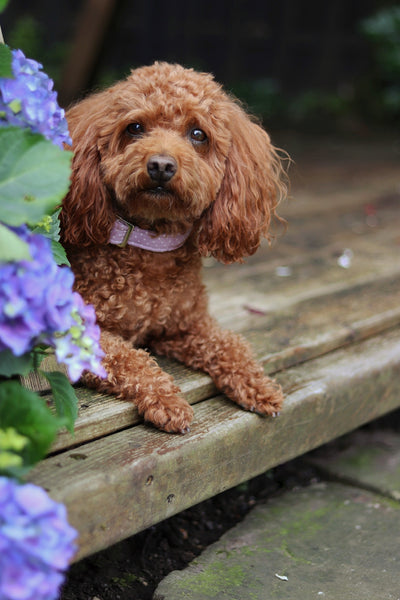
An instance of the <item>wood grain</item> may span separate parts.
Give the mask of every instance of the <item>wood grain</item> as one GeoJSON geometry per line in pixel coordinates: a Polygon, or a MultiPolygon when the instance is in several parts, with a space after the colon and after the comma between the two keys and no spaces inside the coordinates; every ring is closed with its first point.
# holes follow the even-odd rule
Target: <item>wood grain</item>
{"type": "Polygon", "coordinates": [[[168,435],[142,424],[46,459],[32,473],[30,479],[48,490],[52,497],[67,504],[70,523],[80,531],[78,559],[118,541],[171,515],[309,450],[395,408],[400,406],[400,330],[395,330],[297,366],[282,376],[287,394],[285,406],[279,419],[267,419],[242,411],[223,397],[216,397],[196,405],[193,431],[185,436],[168,435]]]}

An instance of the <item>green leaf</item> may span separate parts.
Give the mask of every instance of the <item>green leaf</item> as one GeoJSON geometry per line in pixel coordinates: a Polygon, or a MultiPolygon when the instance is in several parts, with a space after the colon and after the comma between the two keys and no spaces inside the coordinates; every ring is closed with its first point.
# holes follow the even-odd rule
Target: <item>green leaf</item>
{"type": "Polygon", "coordinates": [[[45,457],[55,437],[57,431],[62,425],[59,418],[53,414],[40,397],[36,394],[23,388],[18,381],[5,381],[0,383],[0,428],[5,429],[11,427],[19,434],[29,440],[26,446],[18,453],[22,458],[23,464],[5,470],[8,475],[20,477],[39,461],[45,457]]]}
{"type": "Polygon", "coordinates": [[[11,350],[8,349],[0,352],[0,376],[8,377],[12,377],[14,375],[27,375],[31,370],[33,366],[33,362],[32,355],[28,353],[18,357],[13,354],[11,350]]]}
{"type": "MultiPolygon", "coordinates": [[[[14,78],[12,67],[12,54],[10,48],[4,44],[0,44],[0,77],[5,78],[14,78]]],[[[1,5],[4,3],[4,0],[0,0],[0,11],[5,7],[1,5]]]]}
{"type": "Polygon", "coordinates": [[[0,12],[1,12],[7,7],[8,3],[9,0],[0,0],[0,12]]]}
{"type": "Polygon", "coordinates": [[[0,473],[11,468],[19,467],[23,467],[23,460],[19,453],[30,442],[27,438],[17,433],[15,429],[9,426],[7,429],[0,429],[0,473]]]}
{"type": "Polygon", "coordinates": [[[20,451],[28,444],[28,440],[25,436],[21,436],[14,428],[10,427],[6,429],[0,429],[0,449],[3,450],[20,451]]]}
{"type": "Polygon", "coordinates": [[[59,215],[62,209],[59,209],[51,215],[46,215],[37,225],[32,231],[36,234],[40,234],[45,236],[54,241],[58,242],[60,239],[60,226],[59,215]]]}
{"type": "Polygon", "coordinates": [[[33,233],[37,233],[43,235],[51,240],[53,257],[55,261],[59,265],[65,265],[70,266],[65,250],[61,243],[59,242],[60,238],[60,226],[59,215],[62,209],[59,209],[51,215],[46,215],[37,225],[33,230],[33,233]]]}
{"type": "Polygon", "coordinates": [[[62,150],[38,134],[34,134],[28,130],[12,127],[0,128],[0,220],[11,225],[19,225],[23,223],[36,224],[48,213],[52,212],[65,195],[69,187],[71,152],[62,150]]]}
{"type": "Polygon", "coordinates": [[[31,257],[28,244],[6,226],[0,223],[0,262],[18,261],[25,260],[31,260],[31,257]]]}
{"type": "Polygon", "coordinates": [[[65,374],[58,371],[48,372],[40,371],[41,374],[49,381],[51,388],[56,408],[57,415],[64,423],[68,431],[73,435],[75,421],[78,414],[78,401],[74,389],[65,374]]]}
{"type": "Polygon", "coordinates": [[[0,473],[9,474],[16,471],[16,469],[23,467],[23,462],[22,457],[12,451],[4,450],[0,450],[0,473]]]}
{"type": "Polygon", "coordinates": [[[70,263],[68,259],[64,248],[61,244],[61,243],[54,241],[52,241],[52,249],[53,257],[58,266],[59,265],[65,265],[70,266],[70,263]]]}

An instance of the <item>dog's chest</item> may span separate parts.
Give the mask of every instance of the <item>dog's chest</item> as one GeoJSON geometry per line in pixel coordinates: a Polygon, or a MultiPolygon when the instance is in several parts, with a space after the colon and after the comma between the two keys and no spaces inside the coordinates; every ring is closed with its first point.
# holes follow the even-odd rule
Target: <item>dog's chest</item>
{"type": "Polygon", "coordinates": [[[82,260],[82,256],[76,261],[72,261],[76,276],[76,288],[88,302],[94,304],[99,324],[105,329],[116,332],[138,344],[142,343],[151,335],[164,331],[172,331],[202,305],[206,303],[204,290],[201,281],[201,261],[194,257],[190,259],[179,254],[158,255],[146,252],[130,252],[117,248],[118,252],[109,253],[105,256],[98,254],[94,260],[82,260]]]}

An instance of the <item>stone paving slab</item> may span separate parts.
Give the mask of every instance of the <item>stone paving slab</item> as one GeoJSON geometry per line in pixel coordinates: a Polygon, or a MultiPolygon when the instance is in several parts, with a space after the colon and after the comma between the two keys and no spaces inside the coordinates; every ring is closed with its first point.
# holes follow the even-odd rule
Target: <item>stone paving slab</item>
{"type": "Polygon", "coordinates": [[[400,600],[400,503],[353,486],[330,482],[316,484],[304,489],[295,490],[255,508],[244,521],[224,535],[218,542],[210,547],[184,570],[172,572],[161,582],[154,595],[154,600],[267,600],[271,599],[294,600],[400,600]]]}
{"type": "Polygon", "coordinates": [[[346,436],[311,453],[307,457],[307,461],[321,470],[324,476],[342,480],[378,492],[400,501],[400,435],[390,430],[375,430],[361,429],[346,436]]]}

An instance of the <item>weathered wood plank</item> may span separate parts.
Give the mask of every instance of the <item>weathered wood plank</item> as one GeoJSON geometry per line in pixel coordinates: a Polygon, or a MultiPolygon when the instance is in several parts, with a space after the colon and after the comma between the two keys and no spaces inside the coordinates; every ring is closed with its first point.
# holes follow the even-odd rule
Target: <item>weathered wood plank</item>
{"type": "MultiPolygon", "coordinates": [[[[96,439],[114,432],[119,431],[142,421],[135,406],[132,402],[120,400],[111,395],[101,394],[95,391],[79,386],[76,390],[78,401],[78,407],[79,415],[75,425],[74,435],[72,436],[65,430],[60,432],[52,447],[52,453],[71,447],[79,445],[89,440],[96,439]]],[[[158,360],[167,371],[173,375],[181,389],[183,395],[191,405],[211,396],[217,391],[209,376],[203,373],[193,371],[176,362],[167,360],[159,356],[158,360]]],[[[51,404],[51,396],[47,395],[48,400],[51,404]]]]}
{"type": "Polygon", "coordinates": [[[80,531],[78,559],[128,536],[291,458],[301,454],[395,408],[400,406],[400,330],[398,329],[311,361],[292,369],[281,376],[287,395],[286,403],[279,419],[265,419],[241,410],[221,396],[196,404],[193,431],[185,436],[174,436],[140,425],[44,460],[31,474],[31,480],[49,490],[53,498],[67,504],[70,522],[80,531]]]}
{"type": "Polygon", "coordinates": [[[303,223],[298,221],[291,223],[291,231],[271,250],[263,248],[245,266],[233,265],[223,267],[214,265],[205,269],[205,280],[209,290],[211,310],[221,323],[229,327],[237,328],[246,316],[246,305],[262,311],[272,311],[311,298],[329,294],[356,284],[362,284],[380,277],[388,277],[399,273],[399,261],[400,195],[395,207],[386,213],[387,223],[381,222],[379,227],[369,227],[361,234],[352,231],[352,218],[348,215],[350,225],[346,226],[335,214],[327,215],[326,221],[314,218],[303,223]],[[350,268],[339,267],[338,260],[345,249],[351,249],[352,255],[350,268]],[[287,277],[278,276],[282,267],[286,268],[287,277]]]}

